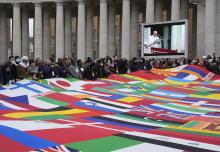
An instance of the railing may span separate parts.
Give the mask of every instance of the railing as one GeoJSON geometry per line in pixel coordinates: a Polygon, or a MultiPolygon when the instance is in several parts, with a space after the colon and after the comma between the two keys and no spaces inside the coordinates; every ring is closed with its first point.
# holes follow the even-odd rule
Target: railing
{"type": "Polygon", "coordinates": [[[151,50],[153,54],[177,54],[177,50],[173,50],[161,48],[156,48],[152,47],[151,50]]]}

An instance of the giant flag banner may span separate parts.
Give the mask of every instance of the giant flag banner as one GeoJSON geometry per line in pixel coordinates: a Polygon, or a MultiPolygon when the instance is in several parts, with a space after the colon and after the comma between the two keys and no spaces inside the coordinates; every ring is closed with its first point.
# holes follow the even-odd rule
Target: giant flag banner
{"type": "Polygon", "coordinates": [[[121,75],[111,75],[106,79],[100,79],[96,81],[85,81],[72,78],[65,79],[61,78],[42,80],[38,82],[27,80],[23,80],[13,85],[0,87],[0,152],[7,152],[111,152],[184,152],[188,151],[197,152],[213,152],[220,151],[220,76],[212,74],[203,68],[196,66],[186,65],[177,68],[164,70],[154,69],[150,72],[142,71],[121,75]]]}

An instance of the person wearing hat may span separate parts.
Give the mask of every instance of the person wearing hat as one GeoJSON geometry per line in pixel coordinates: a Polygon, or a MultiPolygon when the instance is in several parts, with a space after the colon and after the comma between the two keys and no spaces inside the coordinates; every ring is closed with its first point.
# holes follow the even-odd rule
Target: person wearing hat
{"type": "Polygon", "coordinates": [[[17,74],[18,72],[17,76],[19,80],[20,79],[21,80],[29,77],[28,73],[29,61],[29,60],[27,56],[23,56],[21,59],[21,61],[17,66],[17,74]]]}
{"type": "Polygon", "coordinates": [[[202,58],[201,65],[203,67],[205,67],[207,63],[207,56],[203,56],[202,58]]]}

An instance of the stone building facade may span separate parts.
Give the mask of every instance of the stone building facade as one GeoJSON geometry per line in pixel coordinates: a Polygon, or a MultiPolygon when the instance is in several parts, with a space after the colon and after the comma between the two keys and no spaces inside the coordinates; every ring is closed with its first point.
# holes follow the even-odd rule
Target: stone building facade
{"type": "Polygon", "coordinates": [[[21,56],[26,55],[32,58],[40,57],[44,60],[53,57],[57,59],[66,56],[70,56],[76,58],[86,59],[88,57],[97,58],[116,55],[130,59],[131,57],[140,56],[141,34],[141,24],[168,21],[177,21],[183,19],[189,19],[189,56],[200,56],[215,53],[220,55],[220,5],[220,0],[0,0],[0,62],[4,62],[10,55],[21,56]],[[33,24],[29,24],[32,19],[33,24]],[[34,36],[30,36],[31,31],[34,36]]]}

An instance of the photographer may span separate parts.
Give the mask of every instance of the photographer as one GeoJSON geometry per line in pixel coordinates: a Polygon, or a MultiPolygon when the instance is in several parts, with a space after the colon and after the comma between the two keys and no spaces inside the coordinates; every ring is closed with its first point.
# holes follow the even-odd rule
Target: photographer
{"type": "Polygon", "coordinates": [[[135,57],[134,57],[131,62],[130,65],[130,71],[133,72],[139,71],[141,68],[140,64],[137,58],[135,57]]]}
{"type": "Polygon", "coordinates": [[[85,70],[85,77],[89,80],[96,80],[98,77],[98,75],[95,68],[96,64],[93,62],[90,64],[89,65],[85,70]]]}

